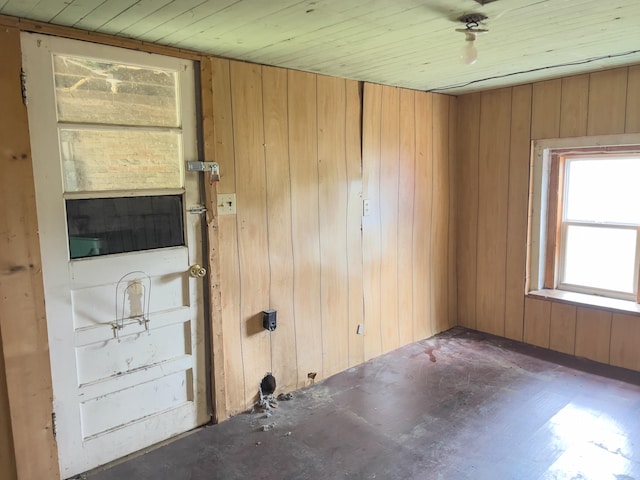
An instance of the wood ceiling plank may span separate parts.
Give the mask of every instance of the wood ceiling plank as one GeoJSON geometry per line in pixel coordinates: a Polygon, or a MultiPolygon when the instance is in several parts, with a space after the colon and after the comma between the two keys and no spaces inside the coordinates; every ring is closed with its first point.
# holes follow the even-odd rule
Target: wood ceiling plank
{"type": "Polygon", "coordinates": [[[63,9],[51,19],[51,23],[63,25],[74,25],[78,20],[83,18],[101,4],[103,0],[76,0],[72,2],[68,2],[64,9],[63,9]]]}
{"type": "Polygon", "coordinates": [[[129,26],[151,14],[163,6],[172,1],[173,0],[139,0],[121,13],[117,15],[100,27],[100,31],[102,32],[116,35],[129,26]]]}
{"type": "Polygon", "coordinates": [[[100,30],[102,26],[113,20],[117,17],[122,15],[126,15],[126,11],[131,7],[131,0],[107,0],[96,7],[90,12],[82,18],[76,20],[73,26],[77,28],[81,28],[87,30],[100,30]]]}
{"type": "MultiPolygon", "coordinates": [[[[147,31],[144,36],[147,41],[161,43],[167,45],[173,45],[175,41],[188,37],[191,37],[198,33],[206,23],[206,19],[227,7],[234,4],[237,0],[225,0],[218,2],[204,1],[176,16],[171,21],[160,24],[147,31]]],[[[202,50],[210,53],[214,53],[211,44],[209,47],[202,50]]]]}
{"type": "Polygon", "coordinates": [[[12,12],[11,14],[17,17],[26,17],[32,13],[34,9],[42,0],[2,0],[0,7],[3,11],[8,11],[12,12]]]}
{"type": "MultiPolygon", "coordinates": [[[[35,20],[47,22],[51,22],[53,18],[63,10],[68,5],[68,1],[62,0],[40,0],[36,5],[31,8],[29,12],[24,12],[24,17],[35,20]]],[[[32,2],[28,3],[32,5],[32,2]]]]}
{"type": "Polygon", "coordinates": [[[145,38],[148,33],[160,26],[167,25],[183,14],[188,14],[190,10],[204,3],[203,0],[172,0],[151,13],[121,30],[119,34],[135,38],[145,38]]]}

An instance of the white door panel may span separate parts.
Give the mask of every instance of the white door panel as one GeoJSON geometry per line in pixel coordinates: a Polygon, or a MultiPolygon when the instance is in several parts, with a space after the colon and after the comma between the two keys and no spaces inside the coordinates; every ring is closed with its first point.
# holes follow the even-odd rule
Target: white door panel
{"type": "MultiPolygon", "coordinates": [[[[202,260],[200,216],[188,214],[185,210],[200,201],[198,173],[184,173],[184,160],[197,158],[193,62],[64,39],[25,33],[22,38],[43,271],[59,457],[62,477],[70,477],[208,422],[206,387],[202,280],[189,276],[189,266],[202,260]],[[71,232],[71,223],[67,225],[70,201],[132,197],[126,201],[137,205],[161,195],[179,196],[184,233],[182,245],[110,253],[116,233],[122,237],[121,244],[138,242],[145,235],[162,236],[167,228],[163,219],[152,214],[130,214],[129,231],[116,225],[125,214],[113,213],[93,239],[71,232]],[[124,65],[124,70],[154,69],[178,80],[176,119],[166,113],[172,87],[157,83],[140,81],[132,87],[108,74],[105,65],[124,65]],[[123,112],[121,95],[139,98],[148,94],[145,89],[154,92],[148,112],[153,123],[155,110],[165,112],[164,125],[139,128],[145,114],[118,126],[116,117],[123,112]],[[180,145],[179,159],[166,153],[157,165],[145,166],[144,151],[127,156],[127,137],[154,142],[169,135],[171,148],[180,145]],[[106,131],[104,139],[116,139],[119,131],[127,133],[122,144],[112,148],[100,146],[102,135],[69,135],[70,131],[86,132],[93,130],[106,131]],[[94,109],[101,124],[81,123],[83,94],[92,99],[87,108],[94,109]],[[86,257],[69,259],[78,253],[70,243],[83,241],[91,247],[86,257]],[[143,172],[162,172],[147,182],[143,172]],[[62,62],[66,70],[61,74],[55,67],[62,62]],[[91,171],[82,171],[85,159],[91,171]],[[75,123],[60,121],[65,115],[75,123]],[[101,118],[100,107],[108,112],[101,118]]],[[[91,215],[79,223],[99,223],[91,215]]]]}

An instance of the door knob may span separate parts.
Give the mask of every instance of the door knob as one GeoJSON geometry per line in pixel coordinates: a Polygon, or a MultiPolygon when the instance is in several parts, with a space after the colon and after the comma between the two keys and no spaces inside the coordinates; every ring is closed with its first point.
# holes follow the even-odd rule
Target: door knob
{"type": "Polygon", "coordinates": [[[206,268],[205,268],[198,264],[193,264],[190,268],[189,272],[192,277],[198,278],[202,278],[206,275],[207,271],[206,268]]]}

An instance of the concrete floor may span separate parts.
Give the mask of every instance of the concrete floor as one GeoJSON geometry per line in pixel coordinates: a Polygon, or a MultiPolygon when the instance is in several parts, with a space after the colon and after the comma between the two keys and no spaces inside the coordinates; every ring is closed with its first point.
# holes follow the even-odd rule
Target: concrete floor
{"type": "Polygon", "coordinates": [[[270,419],[261,414],[241,414],[221,424],[204,428],[166,445],[106,469],[82,476],[90,480],[335,479],[435,479],[548,480],[553,479],[640,480],[640,373],[609,367],[467,330],[456,328],[430,339],[409,345],[297,392],[293,401],[281,401],[270,419]],[[274,428],[263,432],[261,426],[275,423],[274,428]]]}

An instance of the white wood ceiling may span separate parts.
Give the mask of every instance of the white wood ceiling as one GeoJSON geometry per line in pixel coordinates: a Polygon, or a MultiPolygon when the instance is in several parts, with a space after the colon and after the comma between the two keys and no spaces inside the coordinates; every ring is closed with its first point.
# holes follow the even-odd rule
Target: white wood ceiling
{"type": "Polygon", "coordinates": [[[10,15],[173,46],[226,57],[355,79],[422,90],[436,90],[456,94],[630,64],[640,63],[640,0],[495,0],[484,5],[487,0],[360,0],[0,0],[0,14],[10,15]],[[490,30],[476,41],[479,56],[477,63],[471,66],[460,64],[459,57],[465,37],[454,30],[465,26],[456,20],[461,14],[479,12],[489,17],[482,27],[490,30]]]}

